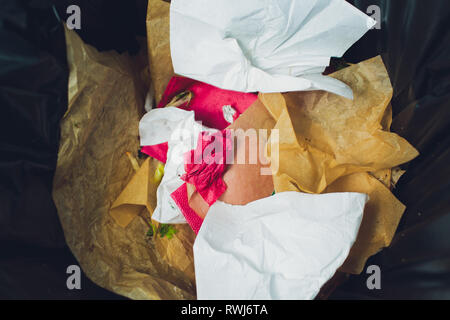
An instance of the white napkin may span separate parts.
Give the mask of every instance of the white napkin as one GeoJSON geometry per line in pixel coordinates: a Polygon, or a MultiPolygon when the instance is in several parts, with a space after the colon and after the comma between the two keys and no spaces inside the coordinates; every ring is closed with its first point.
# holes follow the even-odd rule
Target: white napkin
{"type": "Polygon", "coordinates": [[[349,47],[364,35],[376,22],[344,0],[172,0],[170,11],[170,37],[171,55],[175,73],[214,85],[224,89],[246,92],[279,92],[309,90],[326,90],[352,99],[352,90],[340,81],[321,75],[329,63],[331,57],[341,57],[349,47]]]}
{"type": "Polygon", "coordinates": [[[164,169],[164,174],[160,184],[157,190],[157,205],[151,218],[161,223],[187,223],[184,216],[170,195],[185,182],[179,178],[185,173],[184,166],[184,153],[196,148],[199,134],[203,131],[214,132],[218,130],[208,128],[195,121],[194,115],[194,111],[188,111],[169,106],[164,108],[157,108],[150,111],[144,115],[139,124],[139,132],[142,146],[153,145],[168,142],[168,147],[167,160],[164,169]]]}
{"type": "Polygon", "coordinates": [[[335,193],[316,195],[293,192],[283,192],[242,206],[225,204],[219,200],[212,205],[202,225],[194,244],[194,255],[197,295],[198,299],[314,299],[322,285],[330,279],[345,260],[356,238],[368,196],[360,193],[335,193]]]}

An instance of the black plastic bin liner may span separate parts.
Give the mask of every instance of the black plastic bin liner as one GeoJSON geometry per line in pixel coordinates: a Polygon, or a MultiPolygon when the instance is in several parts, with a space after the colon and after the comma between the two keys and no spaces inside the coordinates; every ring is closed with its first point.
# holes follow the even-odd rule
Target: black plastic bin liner
{"type": "MultiPolygon", "coordinates": [[[[82,275],[82,290],[68,290],[66,285],[67,267],[78,263],[66,245],[57,213],[51,196],[53,175],[55,170],[59,143],[59,122],[67,108],[68,66],[66,60],[66,50],[63,25],[59,22],[51,1],[0,0],[0,299],[46,299],[117,298],[116,295],[98,287],[82,275]]],[[[128,17],[129,21],[120,20],[121,12],[117,9],[109,13],[109,19],[117,20],[116,28],[123,28],[125,36],[131,33],[130,29],[126,29],[130,21],[137,21],[136,17],[128,17]]],[[[131,51],[135,49],[133,40],[124,41],[124,35],[118,49],[131,51]]],[[[107,49],[114,49],[112,41],[103,45],[107,49]]],[[[124,2],[124,6],[130,6],[131,2],[124,2]]]]}
{"type": "MultiPolygon", "coordinates": [[[[94,285],[86,278],[82,279],[83,290],[66,290],[66,266],[77,263],[65,244],[63,234],[51,196],[52,183],[59,140],[59,121],[67,108],[67,82],[68,76],[63,28],[56,18],[65,19],[65,10],[69,4],[78,4],[82,11],[82,29],[78,31],[83,40],[101,50],[138,51],[135,35],[145,35],[145,13],[146,1],[65,0],[47,1],[0,0],[0,282],[0,298],[117,298],[112,294],[94,285]]],[[[400,180],[393,193],[408,206],[391,246],[370,259],[367,264],[379,264],[382,274],[381,290],[368,290],[366,285],[367,273],[352,277],[342,286],[335,291],[331,298],[423,298],[450,299],[450,197],[450,140],[449,136],[450,106],[450,38],[449,34],[450,4],[448,0],[361,0],[352,2],[364,12],[371,5],[379,5],[382,19],[380,30],[372,30],[345,55],[347,62],[357,62],[381,54],[389,72],[394,89],[394,96],[392,102],[394,119],[392,129],[413,144],[422,153],[419,157],[404,167],[408,171],[400,180]]]]}

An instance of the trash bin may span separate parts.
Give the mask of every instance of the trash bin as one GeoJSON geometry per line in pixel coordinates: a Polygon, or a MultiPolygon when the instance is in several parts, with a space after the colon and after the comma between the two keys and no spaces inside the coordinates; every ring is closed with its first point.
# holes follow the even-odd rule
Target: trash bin
{"type": "MultiPolygon", "coordinates": [[[[107,128],[90,127],[88,133],[81,133],[75,129],[89,119],[81,117],[73,122],[71,134],[82,142],[91,139],[96,142],[85,150],[108,171],[112,161],[128,162],[122,151],[138,149],[138,141],[124,142],[123,149],[113,150],[96,158],[96,148],[108,148],[114,140],[113,134],[136,135],[119,116],[119,104],[131,106],[129,118],[138,122],[145,95],[146,75],[138,58],[122,59],[114,52],[108,61],[90,49],[81,50],[83,57],[95,62],[92,70],[110,69],[102,79],[87,79],[93,85],[111,80],[104,92],[114,93],[116,89],[123,90],[123,100],[118,102],[112,97],[75,96],[78,88],[70,88],[63,29],[54,16],[55,10],[62,17],[64,12],[51,4],[35,6],[6,2],[11,13],[23,12],[34,19],[27,20],[20,14],[2,15],[1,34],[7,61],[0,72],[2,97],[7,107],[3,118],[2,175],[1,183],[6,196],[2,200],[2,235],[4,250],[2,269],[5,297],[38,297],[41,293],[34,286],[49,287],[48,298],[67,294],[67,298],[76,297],[60,287],[61,276],[55,267],[63,265],[58,257],[62,252],[68,264],[75,264],[67,249],[51,195],[53,174],[56,166],[58,146],[63,152],[71,149],[59,144],[59,122],[67,112],[67,87],[73,90],[74,98],[92,100],[92,106],[101,101],[106,106],[88,115],[102,121],[122,123],[115,132],[107,132],[107,128]],[[27,262],[36,265],[36,273],[45,275],[23,285],[14,269],[21,264],[20,252],[27,252],[27,262]],[[11,290],[7,288],[27,286],[29,290],[11,290]],[[109,67],[112,61],[117,62],[117,71],[109,67]],[[98,129],[106,139],[95,138],[98,129]],[[122,80],[127,86],[121,86],[112,79],[122,80]],[[19,53],[25,59],[19,60],[12,59],[19,53]],[[36,252],[43,253],[38,260],[36,252]]],[[[333,293],[332,298],[444,298],[450,295],[446,278],[450,244],[445,232],[449,224],[448,179],[449,141],[447,131],[449,118],[446,103],[449,94],[448,37],[446,21],[450,12],[446,1],[437,1],[430,5],[417,1],[354,1],[355,6],[364,11],[371,5],[377,5],[381,11],[381,29],[372,30],[345,55],[344,60],[355,63],[381,53],[395,91],[392,102],[393,116],[392,130],[406,138],[422,155],[402,169],[407,169],[394,190],[395,195],[408,206],[391,246],[370,259],[366,265],[379,265],[383,273],[382,290],[368,291],[365,282],[368,274],[353,276],[333,293]]],[[[136,260],[117,264],[122,274],[108,274],[102,265],[88,267],[99,270],[96,279],[103,279],[104,283],[120,283],[121,289],[108,289],[135,298],[192,298],[195,294],[190,261],[163,256],[168,245],[188,252],[192,240],[187,229],[179,233],[175,242],[164,239],[155,247],[155,256],[140,257],[152,262],[153,268],[142,266],[136,260]],[[136,284],[145,276],[134,273],[126,277],[131,265],[151,274],[150,279],[143,281],[149,290],[143,293],[136,284]],[[161,263],[160,258],[168,258],[170,263],[161,263]]],[[[100,49],[114,49],[136,55],[139,41],[130,41],[138,31],[126,22],[137,21],[138,10],[124,11],[117,8],[90,22],[98,28],[83,28],[80,33],[84,40],[100,49]],[[106,27],[107,17],[123,22],[106,27]]],[[[146,221],[141,221],[123,235],[125,250],[133,250],[135,236],[141,237],[140,246],[146,246],[146,221]]],[[[117,193],[134,172],[129,166],[126,171],[112,174],[113,188],[104,192],[117,193]]],[[[77,236],[83,237],[112,236],[118,229],[110,224],[111,235],[96,234],[95,230],[81,230],[77,236]]],[[[112,297],[91,284],[91,292],[82,291],[87,297],[112,297]]],[[[84,15],[101,10],[101,6],[86,6],[80,1],[84,15]]],[[[100,178],[94,173],[87,176],[83,189],[100,178]]],[[[137,2],[132,5],[142,13],[142,3],[137,2]]],[[[67,50],[68,60],[78,53],[67,50]]],[[[64,194],[68,198],[75,190],[66,190],[64,194]]],[[[62,175],[60,182],[74,177],[62,175]]],[[[94,263],[82,259],[81,265],[94,263]]],[[[83,247],[83,251],[88,252],[93,248],[83,247]]],[[[98,203],[98,211],[106,203],[98,203]]],[[[82,163],[78,172],[84,173],[82,163]]],[[[70,239],[73,246],[78,239],[70,239]]],[[[115,197],[109,195],[107,203],[115,197]]]]}

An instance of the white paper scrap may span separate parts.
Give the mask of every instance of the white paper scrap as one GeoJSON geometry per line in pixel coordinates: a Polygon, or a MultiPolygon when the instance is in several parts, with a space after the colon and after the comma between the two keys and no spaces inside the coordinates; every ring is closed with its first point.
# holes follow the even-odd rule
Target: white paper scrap
{"type": "Polygon", "coordinates": [[[218,130],[208,128],[195,121],[194,111],[188,111],[178,108],[169,106],[162,108],[155,108],[144,115],[139,124],[139,130],[142,146],[158,144],[168,142],[167,160],[164,169],[164,174],[160,184],[157,190],[157,204],[152,216],[153,219],[161,223],[186,223],[184,216],[170,195],[185,182],[179,178],[185,173],[184,166],[184,153],[196,148],[199,134],[203,131],[214,132],[218,130]]]}
{"type": "Polygon", "coordinates": [[[246,92],[278,92],[316,90],[324,90],[352,98],[352,90],[340,81],[321,74],[329,64],[331,57],[340,57],[371,28],[376,24],[374,20],[344,0],[172,0],[170,11],[170,37],[171,55],[175,73],[225,89],[246,92]]]}
{"type": "Polygon", "coordinates": [[[316,195],[297,192],[283,192],[242,206],[226,204],[218,201],[212,205],[202,225],[194,244],[194,255],[197,295],[198,299],[313,299],[321,288],[344,262],[356,238],[368,196],[360,193],[333,193],[316,195]]]}

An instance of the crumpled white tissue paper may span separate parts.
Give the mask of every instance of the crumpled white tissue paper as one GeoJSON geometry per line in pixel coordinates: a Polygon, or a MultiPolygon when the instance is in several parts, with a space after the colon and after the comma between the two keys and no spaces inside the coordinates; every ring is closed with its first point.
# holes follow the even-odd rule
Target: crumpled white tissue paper
{"type": "Polygon", "coordinates": [[[321,74],[329,64],[331,57],[341,57],[349,47],[364,35],[377,22],[344,0],[172,0],[170,10],[170,43],[172,60],[175,73],[225,89],[246,92],[278,92],[316,90],[325,90],[352,99],[352,90],[342,82],[321,74]]]}
{"type": "Polygon", "coordinates": [[[330,279],[345,260],[356,238],[368,196],[360,193],[307,194],[298,192],[284,192],[243,205],[231,205],[218,201],[212,205],[202,225],[194,244],[194,257],[197,294],[197,299],[314,299],[322,285],[330,279]]]}
{"type": "Polygon", "coordinates": [[[188,111],[168,105],[167,107],[154,109],[145,114],[140,120],[139,127],[140,140],[142,146],[153,145],[168,142],[168,147],[167,160],[164,169],[164,174],[160,184],[157,190],[157,204],[152,216],[153,219],[161,223],[186,223],[184,216],[170,195],[185,182],[179,178],[185,173],[183,154],[191,150],[196,148],[199,134],[203,131],[214,132],[218,130],[208,128],[195,121],[194,111],[188,111]]]}

